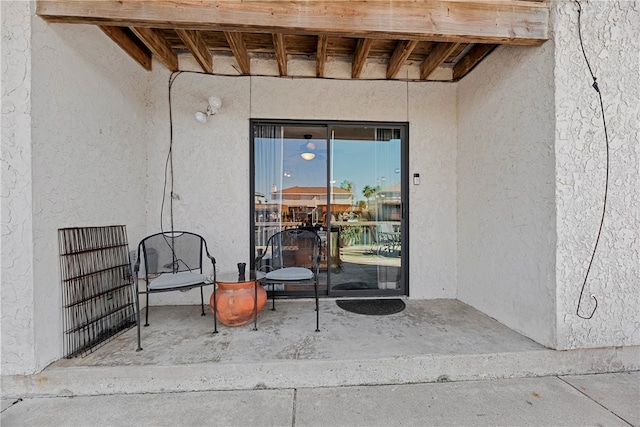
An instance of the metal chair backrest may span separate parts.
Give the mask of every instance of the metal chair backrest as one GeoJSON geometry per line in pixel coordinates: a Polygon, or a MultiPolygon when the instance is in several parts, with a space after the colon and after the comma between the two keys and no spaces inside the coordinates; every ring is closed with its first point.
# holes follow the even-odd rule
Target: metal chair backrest
{"type": "Polygon", "coordinates": [[[202,273],[202,269],[203,249],[206,250],[206,243],[202,236],[193,233],[180,231],[158,233],[147,237],[140,242],[138,249],[138,260],[142,254],[146,272],[146,276],[165,273],[176,273],[186,271],[202,273]]]}
{"type": "Polygon", "coordinates": [[[270,237],[267,247],[271,252],[271,268],[275,270],[286,267],[304,267],[316,272],[319,265],[320,243],[320,237],[313,230],[291,229],[278,232],[270,237]]]}

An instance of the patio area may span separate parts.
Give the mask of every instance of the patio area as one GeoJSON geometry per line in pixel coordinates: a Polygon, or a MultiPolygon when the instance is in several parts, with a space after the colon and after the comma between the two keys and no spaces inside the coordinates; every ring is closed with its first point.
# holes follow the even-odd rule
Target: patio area
{"type": "Polygon", "coordinates": [[[213,334],[213,317],[209,314],[202,318],[199,306],[152,306],[149,315],[150,326],[141,328],[143,352],[136,352],[136,328],[131,329],[84,358],[64,359],[55,363],[54,367],[73,366],[147,366],[186,365],[200,363],[223,363],[248,364],[297,360],[316,361],[358,361],[426,355],[461,355],[535,351],[544,350],[540,345],[518,334],[478,311],[456,300],[406,300],[406,309],[399,313],[386,316],[372,316],[360,315],[343,310],[332,300],[321,300],[320,326],[321,332],[315,333],[315,314],[312,300],[276,300],[276,311],[270,311],[270,300],[258,319],[258,331],[253,331],[253,323],[239,327],[227,327],[218,322],[219,334],[213,334]]]}
{"type": "Polygon", "coordinates": [[[252,331],[253,324],[235,328],[219,325],[219,333],[214,336],[212,315],[199,316],[199,306],[169,306],[151,307],[150,326],[142,329],[142,352],[136,352],[136,329],[132,328],[85,357],[59,360],[37,375],[3,377],[3,396],[89,395],[151,392],[287,388],[459,381],[463,380],[609,372],[637,369],[638,347],[561,351],[550,350],[519,334],[471,307],[457,300],[405,300],[406,310],[389,316],[366,316],[343,311],[332,299],[322,299],[320,306],[320,333],[314,332],[315,316],[312,300],[279,300],[273,313],[268,305],[258,318],[258,331],[252,331]]]}

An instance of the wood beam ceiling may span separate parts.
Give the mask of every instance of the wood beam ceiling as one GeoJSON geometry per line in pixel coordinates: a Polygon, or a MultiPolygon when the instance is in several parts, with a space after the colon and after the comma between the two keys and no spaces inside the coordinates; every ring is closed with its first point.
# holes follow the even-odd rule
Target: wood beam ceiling
{"type": "Polygon", "coordinates": [[[544,2],[513,0],[481,0],[457,1],[453,0],[409,1],[310,1],[298,0],[248,1],[226,0],[211,2],[151,0],[37,0],[37,14],[50,22],[77,23],[119,26],[201,30],[242,31],[317,35],[321,33],[333,36],[403,40],[422,40],[451,42],[537,45],[548,38],[548,4],[544,2]]]}
{"type": "Polygon", "coordinates": [[[341,1],[319,0],[278,0],[260,1],[230,0],[208,1],[174,0],[37,0],[37,15],[52,23],[79,23],[96,25],[146,70],[151,70],[153,57],[171,71],[179,70],[178,54],[189,52],[205,73],[214,73],[213,54],[234,54],[239,75],[251,75],[251,58],[257,55],[274,59],[280,76],[288,76],[288,60],[292,58],[315,61],[316,77],[325,77],[326,62],[341,58],[351,59],[351,78],[360,78],[368,60],[386,61],[386,79],[394,79],[405,64],[420,64],[419,80],[428,80],[436,69],[447,69],[452,81],[459,80],[500,44],[521,45],[540,45],[548,38],[549,16],[549,0],[359,0],[341,1]]]}

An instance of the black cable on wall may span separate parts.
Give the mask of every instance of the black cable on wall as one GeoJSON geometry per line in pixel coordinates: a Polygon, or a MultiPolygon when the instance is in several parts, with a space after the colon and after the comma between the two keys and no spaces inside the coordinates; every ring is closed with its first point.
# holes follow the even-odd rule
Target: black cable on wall
{"type": "Polygon", "coordinates": [[[593,318],[598,306],[598,301],[595,295],[590,294],[595,304],[589,315],[582,315],[580,310],[590,271],[595,257],[602,232],[606,211],[609,182],[610,158],[610,153],[609,140],[604,106],[601,92],[585,51],[584,46],[581,29],[582,24],[581,21],[582,9],[580,1],[574,0],[578,8],[578,34],[581,48],[584,58],[586,64],[593,81],[591,85],[598,95],[604,130],[606,150],[606,170],[604,194],[602,208],[602,212],[598,232],[595,241],[589,264],[582,284],[576,310],[576,315],[581,318],[587,320],[593,318]]]}

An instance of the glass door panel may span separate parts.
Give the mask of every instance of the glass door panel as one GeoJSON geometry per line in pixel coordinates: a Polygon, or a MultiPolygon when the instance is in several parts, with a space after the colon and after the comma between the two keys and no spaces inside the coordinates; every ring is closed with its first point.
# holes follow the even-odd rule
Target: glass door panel
{"type": "MultiPolygon", "coordinates": [[[[265,250],[267,241],[274,233],[291,228],[307,228],[316,231],[320,236],[323,242],[319,288],[325,295],[327,291],[327,270],[328,266],[327,229],[326,215],[327,207],[327,126],[253,124],[254,217],[254,255],[253,259],[265,250]]],[[[299,294],[310,294],[313,290],[313,286],[289,285],[276,285],[276,291],[292,295],[299,294]]]]}
{"type": "Polygon", "coordinates": [[[330,181],[329,226],[331,231],[338,235],[337,243],[331,245],[331,274],[329,295],[367,294],[378,295],[404,293],[406,289],[402,267],[403,217],[402,128],[367,126],[332,126],[330,130],[330,181]]]}

